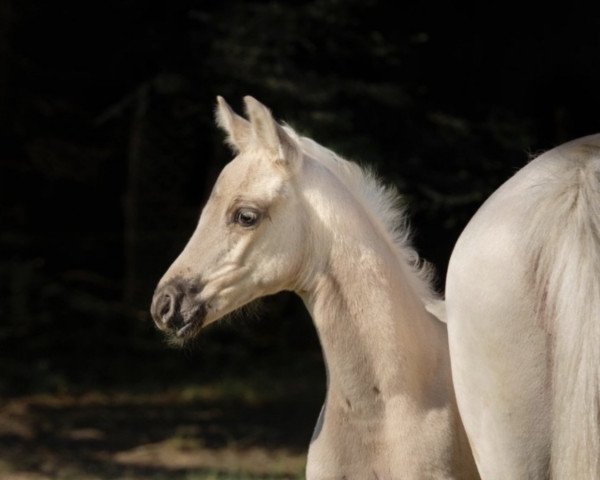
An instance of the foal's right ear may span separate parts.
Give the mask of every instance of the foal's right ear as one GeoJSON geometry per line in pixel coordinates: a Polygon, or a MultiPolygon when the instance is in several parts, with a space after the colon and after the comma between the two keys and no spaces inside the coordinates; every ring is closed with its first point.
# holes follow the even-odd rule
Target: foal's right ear
{"type": "Polygon", "coordinates": [[[232,148],[235,153],[240,153],[249,145],[252,138],[252,131],[250,122],[235,113],[222,96],[217,96],[217,105],[215,113],[216,122],[219,127],[224,130],[227,135],[226,142],[232,148]]]}
{"type": "Polygon", "coordinates": [[[289,172],[294,172],[298,169],[302,159],[302,154],[296,141],[287,133],[285,129],[274,120],[270,110],[264,105],[254,98],[250,96],[245,96],[244,101],[246,105],[246,110],[254,133],[254,137],[258,145],[270,153],[276,164],[282,166],[289,172]]]}

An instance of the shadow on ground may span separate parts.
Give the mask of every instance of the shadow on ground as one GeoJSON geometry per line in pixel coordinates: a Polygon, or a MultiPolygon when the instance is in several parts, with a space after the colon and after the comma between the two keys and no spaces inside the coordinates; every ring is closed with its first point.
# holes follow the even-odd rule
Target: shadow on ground
{"type": "Polygon", "coordinates": [[[84,479],[117,478],[146,479],[170,478],[193,479],[273,478],[277,479],[300,478],[304,467],[305,455],[319,407],[319,395],[307,395],[300,382],[294,382],[287,394],[269,399],[269,392],[248,391],[235,393],[224,391],[221,384],[197,386],[167,391],[134,394],[130,392],[33,395],[4,399],[0,405],[0,478],[26,480],[72,478],[84,479]]]}

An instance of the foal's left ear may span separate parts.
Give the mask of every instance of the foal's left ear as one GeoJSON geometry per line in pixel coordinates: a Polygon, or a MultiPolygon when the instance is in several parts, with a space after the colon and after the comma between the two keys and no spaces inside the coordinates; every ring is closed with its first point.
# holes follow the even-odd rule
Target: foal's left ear
{"type": "Polygon", "coordinates": [[[302,155],[300,148],[296,140],[289,135],[282,126],[277,123],[273,118],[269,109],[264,105],[251,96],[245,96],[244,100],[248,117],[252,126],[254,137],[260,147],[265,149],[271,154],[277,163],[292,172],[296,172],[301,163],[302,155]]]}

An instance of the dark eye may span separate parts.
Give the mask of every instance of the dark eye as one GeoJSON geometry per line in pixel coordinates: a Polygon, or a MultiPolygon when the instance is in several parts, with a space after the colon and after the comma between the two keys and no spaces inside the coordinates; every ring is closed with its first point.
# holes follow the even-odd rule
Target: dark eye
{"type": "Polygon", "coordinates": [[[248,208],[241,208],[235,212],[234,222],[243,227],[250,227],[255,226],[258,222],[260,218],[260,214],[256,210],[248,208]]]}

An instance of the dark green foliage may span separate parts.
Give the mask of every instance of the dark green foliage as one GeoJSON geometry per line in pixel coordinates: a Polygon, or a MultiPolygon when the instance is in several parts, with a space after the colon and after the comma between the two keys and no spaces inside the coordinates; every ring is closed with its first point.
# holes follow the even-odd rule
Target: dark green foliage
{"type": "MultiPolygon", "coordinates": [[[[153,287],[189,237],[215,177],[230,156],[212,120],[215,95],[222,94],[239,110],[243,94],[254,95],[302,133],[352,159],[374,166],[406,195],[419,251],[438,267],[440,288],[454,240],[481,202],[534,153],[598,129],[600,18],[585,11],[544,10],[538,18],[525,18],[515,12],[482,10],[460,11],[450,4],[439,11],[428,4],[416,9],[382,1],[163,1],[55,2],[0,0],[0,391],[66,388],[74,383],[130,381],[133,374],[155,376],[138,366],[158,357],[165,376],[171,375],[173,352],[164,352],[160,337],[152,329],[146,312],[153,287]]],[[[287,295],[268,302],[264,321],[213,329],[205,343],[222,367],[231,344],[248,360],[261,355],[278,355],[290,349],[302,355],[319,347],[300,303],[287,295]]]]}

